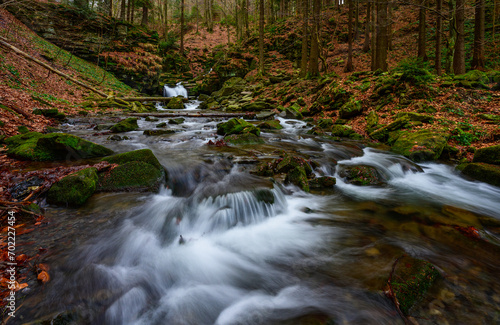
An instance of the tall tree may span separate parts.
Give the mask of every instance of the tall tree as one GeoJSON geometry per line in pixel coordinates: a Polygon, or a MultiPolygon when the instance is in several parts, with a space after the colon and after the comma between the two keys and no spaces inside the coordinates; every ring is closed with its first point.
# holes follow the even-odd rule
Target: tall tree
{"type": "Polygon", "coordinates": [[[168,0],[164,0],[163,3],[163,13],[164,19],[163,23],[164,29],[164,36],[166,41],[168,34],[168,0]]]}
{"type": "Polygon", "coordinates": [[[368,1],[367,4],[366,9],[365,30],[365,38],[363,48],[363,52],[368,52],[370,49],[370,28],[371,24],[370,20],[371,14],[371,1],[368,1]]]}
{"type": "Polygon", "coordinates": [[[311,77],[318,76],[319,74],[319,31],[321,4],[321,0],[313,0],[312,21],[313,23],[311,35],[311,47],[310,51],[308,72],[311,77]]]}
{"type": "Polygon", "coordinates": [[[182,56],[184,53],[184,28],[185,30],[184,21],[184,0],[181,0],[180,6],[181,4],[180,26],[180,30],[181,28],[180,35],[180,52],[182,56]]]}
{"type": "Polygon", "coordinates": [[[265,20],[264,13],[264,0],[259,0],[259,73],[260,75],[264,75],[264,18],[265,20]]]}
{"type": "Polygon", "coordinates": [[[119,20],[125,20],[126,10],[126,0],[121,0],[120,14],[119,18],[121,19],[119,20]]]}
{"type": "Polygon", "coordinates": [[[420,2],[419,13],[419,20],[418,47],[418,52],[417,57],[422,59],[423,61],[427,61],[426,46],[426,0],[421,0],[420,2]]]}
{"type": "Polygon", "coordinates": [[[435,53],[435,67],[437,75],[441,75],[442,73],[441,60],[442,55],[441,54],[441,45],[443,28],[442,21],[442,8],[443,0],[436,0],[436,9],[437,13],[436,22],[436,35],[435,40],[436,38],[435,53]]]}
{"type": "Polygon", "coordinates": [[[142,6],[142,15],[141,26],[146,26],[148,22],[149,18],[149,9],[151,5],[152,4],[148,1],[150,0],[141,0],[140,3],[142,6]]]}
{"type": "Polygon", "coordinates": [[[445,71],[448,73],[453,73],[453,60],[457,35],[456,18],[456,0],[448,0],[449,10],[448,14],[449,18],[449,27],[448,25],[449,34],[445,41],[446,46],[445,59],[445,71]]]}
{"type": "Polygon", "coordinates": [[[88,9],[89,7],[89,1],[87,0],[74,0],[74,5],[79,8],[84,9],[88,9]]]}
{"type": "Polygon", "coordinates": [[[371,10],[372,20],[371,29],[372,33],[371,40],[371,67],[372,71],[376,70],[375,65],[376,67],[376,58],[377,50],[376,52],[377,40],[377,9],[376,11],[377,6],[377,2],[374,1],[376,0],[371,0],[373,1],[371,10]]]}
{"type": "Polygon", "coordinates": [[[465,0],[456,0],[456,6],[455,15],[457,35],[455,44],[453,60],[453,71],[455,75],[464,74],[465,72],[465,35],[464,31],[465,13],[465,0]]]}
{"type": "Polygon", "coordinates": [[[485,15],[484,0],[475,0],[475,24],[474,33],[473,54],[473,58],[471,63],[472,69],[479,69],[484,70],[485,65],[484,58],[485,27],[485,15]]]}
{"type": "Polygon", "coordinates": [[[345,72],[352,72],[354,69],[352,60],[353,34],[353,12],[354,8],[353,4],[353,0],[347,0],[348,2],[349,9],[348,16],[348,58],[347,63],[344,69],[345,72]]]}
{"type": "Polygon", "coordinates": [[[359,0],[355,0],[355,22],[354,35],[354,39],[356,39],[357,40],[359,36],[359,0]]]}
{"type": "Polygon", "coordinates": [[[300,77],[303,78],[306,76],[307,72],[308,56],[307,58],[308,44],[308,20],[309,4],[309,0],[301,0],[302,8],[302,13],[303,17],[302,26],[302,41],[301,56],[301,60],[300,77]]]}
{"type": "Polygon", "coordinates": [[[387,18],[388,0],[378,0],[377,17],[377,26],[376,45],[376,49],[375,70],[381,69],[383,71],[387,71],[387,52],[388,48],[387,35],[387,28],[388,22],[387,18]]]}

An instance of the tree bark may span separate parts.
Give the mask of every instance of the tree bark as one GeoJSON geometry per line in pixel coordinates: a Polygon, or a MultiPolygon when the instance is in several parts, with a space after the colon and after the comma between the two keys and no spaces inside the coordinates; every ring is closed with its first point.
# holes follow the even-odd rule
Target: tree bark
{"type": "Polygon", "coordinates": [[[442,55],[441,54],[442,50],[441,52],[442,45],[441,47],[442,37],[443,28],[442,23],[442,6],[443,0],[435,0],[437,1],[436,6],[437,15],[436,20],[436,35],[435,58],[435,67],[437,75],[439,76],[442,74],[441,59],[442,55]]]}
{"type": "Polygon", "coordinates": [[[165,40],[167,39],[168,35],[168,0],[164,0],[164,4],[163,8],[164,12],[164,34],[165,40]]]}
{"type": "Polygon", "coordinates": [[[465,72],[465,35],[464,31],[465,13],[465,0],[456,0],[456,9],[455,14],[457,33],[453,61],[453,70],[455,75],[464,74],[465,72]]]}
{"type": "Polygon", "coordinates": [[[120,20],[125,20],[126,10],[126,0],[121,0],[120,16],[120,20]]]}
{"type": "Polygon", "coordinates": [[[142,17],[141,26],[146,26],[148,22],[148,18],[149,11],[148,4],[144,3],[146,4],[143,4],[142,13],[142,17]]]}
{"type": "Polygon", "coordinates": [[[352,22],[354,6],[353,5],[353,0],[347,0],[349,8],[347,9],[349,10],[348,15],[348,56],[347,63],[344,69],[344,72],[352,72],[354,69],[352,59],[353,33],[352,22]]]}
{"type": "Polygon", "coordinates": [[[376,15],[377,9],[377,2],[374,1],[376,0],[371,0],[373,1],[372,6],[372,14],[371,12],[372,17],[371,32],[372,30],[371,43],[371,67],[372,71],[376,70],[375,65],[376,67],[376,56],[377,52],[376,50],[377,42],[376,44],[377,36],[377,13],[376,15]]]}
{"type": "Polygon", "coordinates": [[[485,28],[485,15],[484,0],[476,0],[475,5],[475,22],[474,37],[473,54],[473,58],[471,64],[472,68],[475,69],[484,70],[485,66],[484,57],[485,28]]]}
{"type": "Polygon", "coordinates": [[[422,59],[423,61],[427,61],[426,46],[426,12],[425,8],[426,4],[426,0],[421,0],[420,2],[419,15],[419,24],[418,45],[418,52],[417,57],[422,59]]]}
{"type": "Polygon", "coordinates": [[[357,40],[359,36],[359,0],[355,0],[355,20],[354,35],[354,39],[356,39],[357,40]]]}
{"type": "Polygon", "coordinates": [[[378,0],[377,21],[376,51],[375,70],[381,69],[383,71],[387,71],[387,52],[388,48],[387,35],[387,4],[388,6],[387,0],[378,0]]]}
{"type": "Polygon", "coordinates": [[[389,0],[388,7],[388,23],[387,36],[388,40],[387,42],[388,50],[392,50],[393,48],[393,33],[392,29],[393,25],[393,5],[392,1],[389,0]]]}
{"type": "Polygon", "coordinates": [[[363,48],[363,52],[368,52],[370,49],[370,29],[371,23],[370,25],[371,9],[371,3],[370,0],[367,4],[366,11],[365,32],[364,31],[365,36],[363,48]]]}
{"type": "Polygon", "coordinates": [[[181,8],[180,27],[181,29],[180,34],[180,54],[183,55],[184,53],[184,0],[181,0],[181,8]]]}
{"type": "Polygon", "coordinates": [[[302,41],[301,56],[301,60],[300,77],[303,78],[306,76],[307,72],[308,56],[307,58],[308,44],[308,18],[309,4],[309,0],[302,0],[302,13],[303,17],[302,26],[302,41]]]}
{"type": "Polygon", "coordinates": [[[264,75],[264,0],[259,0],[259,73],[260,75],[264,75]]]}
{"type": "Polygon", "coordinates": [[[313,10],[312,19],[313,23],[311,35],[311,45],[309,61],[309,68],[308,70],[311,77],[319,76],[319,22],[320,24],[319,17],[321,9],[321,0],[313,0],[313,10]]]}

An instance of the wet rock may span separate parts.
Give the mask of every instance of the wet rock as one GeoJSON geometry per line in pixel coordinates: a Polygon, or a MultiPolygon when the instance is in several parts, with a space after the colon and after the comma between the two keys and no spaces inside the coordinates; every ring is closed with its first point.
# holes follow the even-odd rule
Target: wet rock
{"type": "Polygon", "coordinates": [[[394,131],[399,130],[407,126],[410,120],[406,117],[402,117],[397,119],[393,122],[370,133],[369,136],[374,139],[382,141],[387,141],[389,137],[390,132],[394,131]]]}
{"type": "Polygon", "coordinates": [[[496,186],[500,186],[500,165],[495,165],[483,163],[470,163],[465,166],[462,171],[463,174],[480,181],[496,186]]]}
{"type": "Polygon", "coordinates": [[[386,181],[382,175],[378,171],[375,167],[366,165],[338,165],[338,172],[339,176],[343,178],[347,182],[354,185],[365,186],[381,186],[386,184],[386,181]]]}
{"type": "Polygon", "coordinates": [[[166,178],[166,174],[165,169],[161,165],[150,149],[141,149],[104,158],[103,161],[120,165],[109,171],[99,174],[99,178],[98,191],[157,191],[166,178]]]}
{"type": "Polygon", "coordinates": [[[44,180],[39,178],[35,176],[16,184],[8,190],[12,198],[17,200],[21,200],[28,196],[31,192],[39,188],[44,182],[44,180]]]}
{"type": "Polygon", "coordinates": [[[257,126],[261,129],[278,130],[283,128],[284,127],[280,124],[279,120],[269,120],[271,121],[266,121],[262,123],[261,123],[257,126]]]}
{"type": "Polygon", "coordinates": [[[242,134],[245,133],[252,133],[259,137],[260,133],[260,129],[248,122],[242,119],[233,118],[229,121],[217,124],[217,134],[222,135],[242,134]]]}
{"type": "Polygon", "coordinates": [[[125,140],[125,138],[129,139],[127,138],[129,137],[122,137],[120,136],[115,134],[115,135],[110,136],[106,139],[114,141],[120,141],[125,140]]]}
{"type": "Polygon", "coordinates": [[[314,126],[314,127],[310,129],[307,133],[308,134],[319,136],[324,136],[326,134],[324,130],[318,126],[314,126]]]}
{"type": "Polygon", "coordinates": [[[114,133],[120,133],[132,131],[136,130],[139,128],[137,122],[138,118],[126,118],[126,119],[119,122],[111,127],[110,130],[114,133]]]}
{"type": "Polygon", "coordinates": [[[165,122],[163,122],[156,125],[157,128],[162,128],[167,126],[167,123],[165,122]]]}
{"type": "Polygon", "coordinates": [[[261,144],[265,143],[263,139],[256,135],[252,133],[246,132],[247,133],[229,135],[224,137],[224,141],[228,144],[233,145],[238,145],[257,144],[261,144]]]}
{"type": "Polygon", "coordinates": [[[287,108],[282,112],[278,115],[286,119],[301,119],[303,118],[302,114],[298,111],[298,108],[292,106],[287,108]]]}
{"type": "Polygon", "coordinates": [[[263,111],[255,116],[256,119],[259,120],[265,120],[273,118],[276,114],[274,112],[270,111],[263,111]]]}
{"type": "Polygon", "coordinates": [[[339,112],[339,117],[343,119],[348,119],[361,115],[363,111],[363,109],[360,101],[355,100],[351,100],[343,105],[340,109],[339,112]]]}
{"type": "Polygon", "coordinates": [[[148,136],[156,136],[168,134],[172,134],[175,133],[175,130],[168,129],[166,130],[146,130],[142,133],[145,135],[148,136]]]}
{"type": "Polygon", "coordinates": [[[323,177],[319,177],[309,180],[309,187],[312,189],[329,189],[333,187],[336,183],[336,179],[334,177],[324,176],[323,177]]]}
{"type": "Polygon", "coordinates": [[[174,119],[169,119],[168,123],[171,124],[180,125],[180,124],[184,123],[185,119],[183,118],[176,118],[174,119]]]}
{"type": "Polygon", "coordinates": [[[306,192],[309,192],[309,185],[305,169],[301,166],[297,166],[288,172],[285,179],[285,184],[290,183],[291,183],[297,186],[306,192]]]}
{"type": "Polygon", "coordinates": [[[258,112],[266,110],[270,110],[274,107],[270,104],[266,102],[262,101],[254,101],[256,102],[248,103],[247,103],[241,106],[241,110],[243,111],[250,112],[258,112]]]}
{"type": "Polygon", "coordinates": [[[95,191],[97,187],[98,177],[96,168],[90,167],[71,174],[63,178],[59,181],[52,185],[47,194],[47,203],[65,206],[80,206],[86,202],[95,191]]]}
{"type": "Polygon", "coordinates": [[[447,143],[448,135],[441,132],[429,130],[420,130],[416,132],[402,132],[397,139],[391,149],[395,152],[405,156],[416,162],[431,160],[436,160],[440,157],[443,150],[447,143]]]}
{"type": "Polygon", "coordinates": [[[277,164],[275,168],[276,173],[287,173],[297,167],[301,167],[305,171],[306,175],[308,175],[312,174],[312,169],[308,162],[303,158],[295,156],[292,156],[288,154],[285,154],[283,158],[279,160],[276,160],[277,164]]]}
{"type": "Polygon", "coordinates": [[[275,197],[273,193],[270,189],[258,189],[253,192],[253,193],[258,201],[270,204],[274,204],[275,200],[275,197]]]}
{"type": "Polygon", "coordinates": [[[100,145],[94,143],[83,139],[76,136],[63,133],[42,134],[37,132],[31,132],[16,136],[5,139],[8,149],[7,154],[23,160],[43,161],[71,159],[81,159],[111,155],[113,151],[100,145]]]}
{"type": "Polygon", "coordinates": [[[33,110],[33,114],[37,115],[41,115],[50,118],[54,118],[60,120],[64,120],[66,117],[64,113],[57,111],[59,110],[55,108],[53,109],[35,109],[33,110]]]}
{"type": "Polygon", "coordinates": [[[182,96],[177,96],[179,97],[173,97],[169,102],[166,107],[166,109],[172,109],[174,110],[185,109],[183,100],[184,101],[182,96]]]}
{"type": "Polygon", "coordinates": [[[408,256],[403,256],[398,262],[390,280],[391,287],[396,298],[399,303],[400,310],[406,315],[408,315],[412,307],[414,306],[424,298],[431,287],[440,276],[440,274],[432,264],[423,260],[413,258],[408,256]]]}
{"type": "Polygon", "coordinates": [[[97,131],[109,130],[114,124],[100,124],[96,125],[93,129],[97,131]]]}
{"type": "Polygon", "coordinates": [[[331,130],[332,133],[331,134],[332,136],[348,138],[354,137],[354,135],[360,135],[353,130],[351,126],[343,125],[334,125],[331,130]]]}
{"type": "Polygon", "coordinates": [[[333,122],[331,119],[321,119],[318,123],[318,127],[321,127],[319,128],[327,130],[331,129],[334,123],[333,122]]]}
{"type": "Polygon", "coordinates": [[[477,150],[474,155],[473,162],[476,163],[483,163],[496,165],[500,165],[500,145],[495,145],[497,146],[492,146],[480,149],[477,150]]]}
{"type": "Polygon", "coordinates": [[[158,121],[159,119],[155,117],[147,116],[145,119],[145,121],[153,122],[154,121],[158,121]]]}

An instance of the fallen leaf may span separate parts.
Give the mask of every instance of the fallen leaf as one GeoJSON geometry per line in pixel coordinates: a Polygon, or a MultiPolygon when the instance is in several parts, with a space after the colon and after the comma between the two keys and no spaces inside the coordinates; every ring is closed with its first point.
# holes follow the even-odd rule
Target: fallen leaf
{"type": "Polygon", "coordinates": [[[43,283],[49,282],[50,278],[49,274],[45,271],[42,271],[38,274],[37,279],[43,283]]]}
{"type": "Polygon", "coordinates": [[[43,271],[49,271],[49,269],[50,269],[48,265],[41,263],[37,265],[38,268],[43,271]]]}
{"type": "Polygon", "coordinates": [[[28,258],[28,256],[24,254],[23,254],[16,256],[16,261],[19,263],[24,263],[28,258]]]}

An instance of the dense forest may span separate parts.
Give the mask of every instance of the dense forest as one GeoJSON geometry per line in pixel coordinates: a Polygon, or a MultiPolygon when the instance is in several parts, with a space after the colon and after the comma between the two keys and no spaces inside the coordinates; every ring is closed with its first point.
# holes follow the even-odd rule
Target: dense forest
{"type": "Polygon", "coordinates": [[[500,201],[500,0],[0,0],[0,290],[3,324],[282,324],[494,324],[500,322],[500,201]]]}

